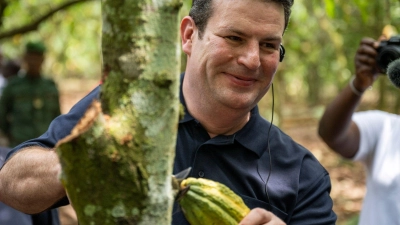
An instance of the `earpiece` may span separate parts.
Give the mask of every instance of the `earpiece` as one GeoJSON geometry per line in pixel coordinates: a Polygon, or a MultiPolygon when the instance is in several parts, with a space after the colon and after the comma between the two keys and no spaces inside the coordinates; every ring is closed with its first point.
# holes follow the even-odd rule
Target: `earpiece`
{"type": "Polygon", "coordinates": [[[285,54],[285,49],[281,43],[280,48],[280,62],[282,62],[284,58],[285,54]]]}

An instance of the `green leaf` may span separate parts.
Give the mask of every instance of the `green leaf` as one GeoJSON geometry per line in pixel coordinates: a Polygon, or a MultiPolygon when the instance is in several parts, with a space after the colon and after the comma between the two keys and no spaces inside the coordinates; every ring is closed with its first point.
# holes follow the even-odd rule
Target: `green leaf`
{"type": "Polygon", "coordinates": [[[325,8],[326,12],[329,17],[334,18],[335,16],[335,4],[334,0],[325,0],[325,8]]]}

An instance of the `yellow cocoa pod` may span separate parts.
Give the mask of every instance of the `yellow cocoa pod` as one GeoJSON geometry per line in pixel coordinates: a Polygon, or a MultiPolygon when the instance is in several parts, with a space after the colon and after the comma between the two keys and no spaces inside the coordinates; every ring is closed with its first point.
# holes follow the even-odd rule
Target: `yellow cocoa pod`
{"type": "Polygon", "coordinates": [[[244,203],[241,197],[236,194],[226,186],[218,182],[201,178],[187,178],[181,182],[180,187],[182,191],[189,188],[185,194],[180,198],[179,203],[186,218],[191,225],[236,225],[248,214],[250,210],[244,203]]]}

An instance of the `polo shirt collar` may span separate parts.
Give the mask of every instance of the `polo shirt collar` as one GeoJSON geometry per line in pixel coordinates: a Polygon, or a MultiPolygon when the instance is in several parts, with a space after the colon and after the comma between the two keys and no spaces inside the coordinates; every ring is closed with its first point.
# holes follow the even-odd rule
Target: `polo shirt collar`
{"type": "Polygon", "coordinates": [[[237,141],[246,148],[252,151],[261,157],[266,150],[268,146],[268,141],[266,140],[268,137],[268,132],[270,123],[265,120],[259,115],[258,105],[251,110],[251,114],[250,119],[242,129],[237,132],[235,136],[237,141]]]}

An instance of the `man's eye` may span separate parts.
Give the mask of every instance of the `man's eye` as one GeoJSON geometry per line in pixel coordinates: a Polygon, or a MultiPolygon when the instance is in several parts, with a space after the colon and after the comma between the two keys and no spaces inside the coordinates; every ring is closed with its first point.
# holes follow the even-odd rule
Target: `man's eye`
{"type": "Polygon", "coordinates": [[[242,40],[240,37],[234,36],[229,36],[226,38],[232,41],[237,41],[235,42],[240,41],[242,40]]]}
{"type": "Polygon", "coordinates": [[[261,43],[260,45],[265,48],[269,48],[276,49],[279,48],[275,46],[277,45],[270,43],[261,43]]]}

